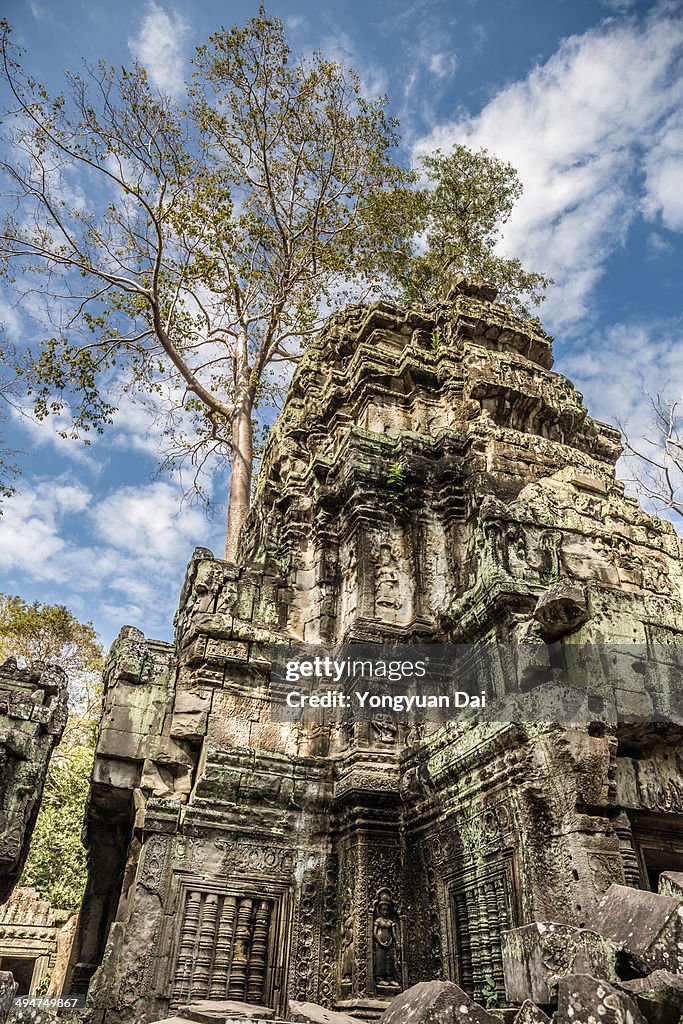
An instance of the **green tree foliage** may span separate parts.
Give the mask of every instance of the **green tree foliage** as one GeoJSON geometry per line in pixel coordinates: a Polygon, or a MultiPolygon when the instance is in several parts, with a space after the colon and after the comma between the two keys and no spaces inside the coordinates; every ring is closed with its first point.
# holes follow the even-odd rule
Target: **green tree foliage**
{"type": "Polygon", "coordinates": [[[79,909],[87,877],[86,852],[81,842],[84,811],[92,766],[93,750],[90,746],[61,744],[53,756],[46,779],[42,802],[20,884],[33,887],[55,907],[75,911],[79,909]]]}
{"type": "Polygon", "coordinates": [[[437,302],[449,280],[456,273],[493,282],[499,289],[499,300],[512,306],[516,311],[528,316],[530,306],[539,305],[551,280],[543,274],[526,271],[518,259],[501,256],[496,250],[502,230],[523,190],[515,168],[484,150],[476,152],[457,144],[448,155],[438,151],[422,157],[422,172],[428,186],[415,190],[412,198],[411,209],[413,231],[408,249],[391,255],[388,272],[390,281],[395,282],[400,300],[408,303],[429,304],[437,302]]]}
{"type": "Polygon", "coordinates": [[[13,657],[20,665],[35,661],[58,664],[67,671],[69,679],[69,716],[62,740],[50,762],[41,805],[21,883],[33,887],[57,908],[78,910],[86,878],[85,852],[80,837],[101,708],[101,675],[103,664],[103,650],[92,623],[80,623],[64,605],[29,603],[16,595],[0,595],[0,661],[13,657]]]}
{"type": "Polygon", "coordinates": [[[13,656],[20,665],[35,661],[58,665],[66,671],[69,679],[69,719],[62,742],[66,746],[83,742],[90,747],[94,747],[94,737],[99,717],[101,701],[101,676],[104,659],[104,652],[97,633],[91,622],[81,623],[64,605],[29,603],[19,596],[0,594],[0,661],[13,656]]]}

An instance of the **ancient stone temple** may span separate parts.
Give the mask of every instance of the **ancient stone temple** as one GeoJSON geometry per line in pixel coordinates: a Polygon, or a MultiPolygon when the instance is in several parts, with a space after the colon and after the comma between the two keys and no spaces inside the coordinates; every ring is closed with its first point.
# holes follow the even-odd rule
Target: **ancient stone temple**
{"type": "Polygon", "coordinates": [[[0,665],[0,904],[8,898],[22,871],[39,808],[50,758],[61,737],[67,718],[67,696],[66,675],[61,669],[36,663],[28,668],[18,668],[14,658],[0,665]]]}
{"type": "MultiPolygon", "coordinates": [[[[104,711],[87,814],[90,871],[66,991],[88,993],[93,1021],[156,1020],[200,1000],[234,1000],[271,1008],[285,1018],[292,999],[375,1019],[403,989],[439,978],[456,983],[468,996],[498,1006],[518,998],[504,987],[504,956],[522,1000],[531,984],[515,978],[520,926],[530,957],[549,937],[533,923],[552,921],[562,948],[594,920],[599,899],[614,885],[666,903],[660,925],[675,930],[677,896],[656,896],[660,876],[675,885],[683,866],[682,734],[674,725],[449,723],[420,730],[392,720],[298,726],[270,714],[271,644],[399,641],[408,644],[532,643],[547,650],[550,669],[569,646],[583,641],[662,646],[683,640],[681,542],[671,527],[643,511],[615,479],[619,432],[590,418],[571,382],[552,371],[551,341],[536,322],[522,322],[496,303],[492,289],[458,281],[442,304],[416,313],[381,304],[333,316],[299,367],[265,453],[238,566],[198,549],[191,560],[180,598],[174,646],[146,639],[136,628],[124,627],[107,661],[104,711]]],[[[576,939],[573,958],[613,979],[602,949],[576,939]]]]}

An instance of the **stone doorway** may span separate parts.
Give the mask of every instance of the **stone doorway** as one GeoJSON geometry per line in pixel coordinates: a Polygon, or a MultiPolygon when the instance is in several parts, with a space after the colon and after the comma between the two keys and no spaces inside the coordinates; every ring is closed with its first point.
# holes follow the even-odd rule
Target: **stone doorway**
{"type": "Polygon", "coordinates": [[[660,875],[665,872],[683,872],[683,815],[652,815],[637,813],[631,816],[631,826],[640,874],[640,886],[657,893],[660,875]]]}
{"type": "Polygon", "coordinates": [[[0,958],[0,970],[11,972],[18,986],[17,992],[17,996],[24,996],[32,994],[32,985],[36,963],[36,958],[25,958],[4,956],[0,958]]]}

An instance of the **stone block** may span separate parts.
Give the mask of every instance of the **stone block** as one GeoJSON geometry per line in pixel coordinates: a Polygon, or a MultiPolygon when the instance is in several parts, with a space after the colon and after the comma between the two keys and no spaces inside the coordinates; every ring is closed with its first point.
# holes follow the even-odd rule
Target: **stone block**
{"type": "Polygon", "coordinates": [[[589,619],[589,611],[584,589],[569,581],[560,581],[548,589],[539,599],[533,614],[534,619],[538,622],[544,639],[553,640],[576,630],[589,619]]]}
{"type": "Polygon", "coordinates": [[[683,976],[659,969],[646,977],[621,983],[619,987],[634,998],[639,1008],[650,1024],[678,1024],[683,1017],[683,976]]]}
{"type": "Polygon", "coordinates": [[[499,1024],[499,1019],[477,1004],[458,986],[452,982],[436,981],[418,983],[399,995],[393,1000],[380,1018],[380,1024],[499,1024]]]}
{"type": "Polygon", "coordinates": [[[11,972],[5,971],[0,971],[0,1022],[4,1022],[12,1006],[18,986],[11,972]]]}
{"type": "Polygon", "coordinates": [[[612,945],[595,932],[562,924],[536,922],[529,925],[503,932],[501,937],[503,964],[507,1000],[520,1003],[529,1000],[542,1005],[549,1005],[555,1002],[558,979],[574,973],[591,973],[616,981],[617,977],[615,968],[616,952],[612,945]]]}
{"type": "Polygon", "coordinates": [[[634,967],[643,974],[662,968],[677,973],[683,972],[683,899],[662,895],[613,883],[592,913],[590,922],[593,929],[627,953],[634,967]]]}
{"type": "Polygon", "coordinates": [[[160,1020],[152,1022],[152,1024],[188,1024],[188,1018],[183,1017],[176,1015],[160,1020]]]}
{"type": "Polygon", "coordinates": [[[586,974],[575,974],[561,979],[558,984],[558,1011],[555,1019],[557,1024],[603,1024],[647,1024],[634,1000],[627,994],[605,981],[586,974]]]}
{"type": "Polygon", "coordinates": [[[550,1024],[550,1019],[546,1013],[531,1000],[525,1000],[514,1018],[513,1024],[550,1024]]]}
{"type": "Polygon", "coordinates": [[[169,732],[171,737],[177,739],[200,739],[206,734],[208,719],[208,710],[200,713],[174,713],[173,715],[169,732]]]}
{"type": "Polygon", "coordinates": [[[360,1024],[359,1018],[346,1014],[332,1011],[312,1002],[305,1002],[289,1001],[289,1011],[288,1016],[289,1020],[303,1024],[360,1024]]]}
{"type": "Polygon", "coordinates": [[[199,1000],[188,1005],[179,1007],[178,1013],[181,1017],[199,1024],[224,1024],[228,1021],[236,1019],[257,1021],[274,1019],[276,1015],[274,1009],[267,1007],[235,1000],[199,1000]]]}
{"type": "Polygon", "coordinates": [[[175,713],[202,713],[210,710],[211,700],[211,691],[183,690],[178,690],[175,695],[174,708],[175,713]]]}
{"type": "Polygon", "coordinates": [[[659,876],[658,889],[659,894],[676,898],[683,899],[683,872],[664,872],[659,876]]]}

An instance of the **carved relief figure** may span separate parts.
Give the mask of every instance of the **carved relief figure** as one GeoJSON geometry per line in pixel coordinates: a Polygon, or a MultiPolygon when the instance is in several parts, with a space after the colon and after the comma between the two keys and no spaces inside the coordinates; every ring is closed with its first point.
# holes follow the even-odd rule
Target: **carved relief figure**
{"type": "Polygon", "coordinates": [[[393,995],[401,989],[400,980],[400,927],[392,898],[388,889],[383,888],[379,892],[374,904],[373,931],[373,968],[376,991],[378,995],[393,995]]]}
{"type": "Polygon", "coordinates": [[[387,718],[372,720],[371,727],[375,741],[382,744],[393,744],[397,741],[398,727],[395,721],[387,718]]]}
{"type": "Polygon", "coordinates": [[[401,607],[403,602],[400,594],[398,572],[398,564],[388,544],[382,544],[379,550],[379,558],[375,568],[375,602],[377,607],[397,609],[401,607]]]}
{"type": "Polygon", "coordinates": [[[340,970],[341,992],[342,996],[348,995],[352,987],[353,973],[354,936],[353,902],[350,890],[347,890],[346,905],[343,915],[342,932],[340,950],[340,970]]]}
{"type": "Polygon", "coordinates": [[[343,552],[340,559],[341,587],[340,604],[342,629],[347,623],[349,618],[357,609],[357,585],[358,581],[356,552],[352,544],[347,551],[343,552]]]}
{"type": "Polygon", "coordinates": [[[525,576],[528,571],[527,548],[526,538],[523,529],[512,527],[508,532],[507,536],[508,540],[508,546],[507,550],[510,575],[525,576]]]}

